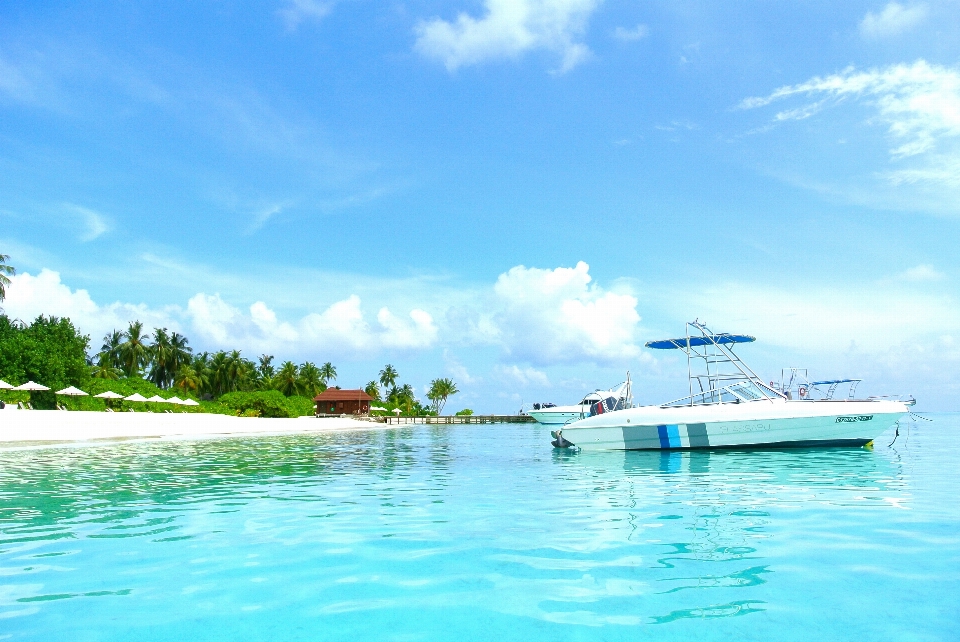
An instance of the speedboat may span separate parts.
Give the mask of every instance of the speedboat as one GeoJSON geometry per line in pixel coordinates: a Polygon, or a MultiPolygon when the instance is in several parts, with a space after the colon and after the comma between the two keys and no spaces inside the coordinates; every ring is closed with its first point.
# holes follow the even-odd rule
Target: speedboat
{"type": "Polygon", "coordinates": [[[632,406],[630,375],[628,371],[626,381],[608,390],[597,390],[588,394],[577,404],[564,406],[560,406],[550,403],[535,403],[527,414],[543,425],[565,425],[591,416],[591,408],[599,404],[607,412],[628,408],[632,406]]]}
{"type": "MultiPolygon", "coordinates": [[[[658,406],[641,406],[609,412],[594,412],[551,432],[554,447],[590,450],[663,450],[709,448],[778,447],[803,447],[837,445],[862,446],[870,443],[910,411],[905,401],[889,398],[837,398],[825,395],[817,397],[805,389],[803,395],[788,395],[765,383],[734,352],[737,345],[755,341],[755,337],[739,334],[715,333],[698,320],[687,324],[686,337],[648,342],[646,346],[652,349],[677,349],[686,353],[690,395],[658,406]]],[[[830,382],[815,382],[811,389],[834,384],[830,382]]]]}

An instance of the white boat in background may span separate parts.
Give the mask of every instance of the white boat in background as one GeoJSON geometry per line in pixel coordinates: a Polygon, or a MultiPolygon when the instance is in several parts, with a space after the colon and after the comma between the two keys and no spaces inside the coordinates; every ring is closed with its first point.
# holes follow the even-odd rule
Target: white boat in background
{"type": "Polygon", "coordinates": [[[640,406],[585,417],[551,432],[556,448],[576,447],[586,450],[622,450],[769,447],[843,445],[860,446],[870,443],[909,411],[906,401],[883,398],[854,399],[852,393],[842,400],[833,397],[839,383],[851,383],[858,380],[838,380],[810,383],[804,394],[793,397],[792,384],[781,391],[763,382],[735,353],[736,345],[755,341],[755,337],[727,333],[715,334],[699,321],[687,323],[686,338],[647,342],[647,347],[655,349],[678,349],[685,352],[688,364],[689,396],[659,406],[640,406]],[[816,397],[812,390],[821,390],[827,385],[829,393],[816,397]]]}
{"type": "Polygon", "coordinates": [[[595,410],[604,409],[600,412],[610,412],[632,407],[632,396],[630,376],[628,371],[626,381],[608,390],[597,390],[586,395],[578,404],[563,406],[557,406],[551,403],[537,403],[526,413],[540,423],[546,425],[564,425],[591,416],[591,408],[602,402],[595,410]]]}

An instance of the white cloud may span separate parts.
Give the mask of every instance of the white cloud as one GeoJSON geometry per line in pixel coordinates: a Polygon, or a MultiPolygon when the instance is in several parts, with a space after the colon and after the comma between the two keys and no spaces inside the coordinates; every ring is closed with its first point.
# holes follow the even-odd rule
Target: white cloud
{"type": "Polygon", "coordinates": [[[637,41],[645,37],[649,34],[649,28],[643,24],[639,24],[635,27],[630,29],[620,26],[616,27],[612,34],[615,39],[627,42],[637,41]]]}
{"type": "Polygon", "coordinates": [[[71,290],[55,271],[43,270],[36,278],[28,273],[17,275],[8,292],[7,312],[28,320],[41,313],[72,317],[81,329],[98,337],[137,318],[150,328],[164,326],[185,333],[206,349],[242,349],[246,351],[303,354],[317,351],[349,357],[369,356],[384,351],[418,351],[456,344],[488,345],[500,348],[506,357],[535,364],[577,363],[620,364],[640,353],[634,337],[638,325],[637,299],[630,294],[608,291],[592,283],[588,265],[582,262],[573,268],[541,269],[518,266],[500,275],[493,288],[466,290],[460,295],[474,302],[475,308],[459,308],[455,314],[451,302],[431,304],[440,311],[445,323],[438,325],[432,313],[397,298],[389,307],[381,305],[372,319],[354,294],[317,312],[310,312],[296,319],[281,319],[262,299],[245,309],[232,304],[217,294],[198,293],[190,297],[185,307],[169,306],[160,309],[121,303],[102,306],[94,302],[86,290],[71,290]],[[404,315],[392,312],[399,306],[408,310],[404,315]]]}
{"type": "Polygon", "coordinates": [[[607,363],[621,362],[638,354],[639,349],[635,342],[635,333],[640,317],[636,309],[638,301],[633,295],[610,292],[590,283],[589,266],[580,261],[575,267],[548,270],[518,266],[500,275],[494,289],[498,312],[495,317],[501,343],[510,355],[540,364],[564,362],[572,363],[584,360],[607,363]]]}
{"type": "Polygon", "coordinates": [[[12,318],[18,318],[28,323],[40,315],[68,317],[81,332],[91,334],[91,347],[99,348],[102,337],[111,330],[124,328],[130,321],[141,320],[148,328],[163,327],[183,331],[179,321],[180,309],[174,305],[160,309],[152,309],[145,305],[116,302],[108,305],[99,305],[93,301],[86,289],[73,290],[61,282],[60,274],[44,268],[35,276],[25,272],[12,277],[3,306],[5,313],[12,318]]]}
{"type": "Polygon", "coordinates": [[[918,166],[888,172],[885,176],[893,184],[924,182],[955,186],[960,184],[955,172],[960,165],[960,69],[928,64],[922,59],[910,65],[900,64],[881,69],[858,71],[851,67],[840,73],[824,77],[815,77],[803,83],[778,88],[768,96],[744,99],[740,106],[745,109],[757,108],[798,96],[820,96],[824,97],[809,104],[779,112],[774,119],[778,121],[805,119],[829,106],[847,99],[862,99],[876,110],[878,120],[888,125],[888,134],[897,144],[889,152],[893,161],[923,156],[926,161],[918,166]]]}
{"type": "Polygon", "coordinates": [[[91,209],[70,203],[63,204],[64,211],[78,218],[85,228],[80,238],[84,241],[92,241],[110,230],[110,227],[106,218],[100,213],[91,209]]]}
{"type": "Polygon", "coordinates": [[[411,310],[409,314],[410,320],[401,319],[392,314],[387,307],[382,307],[378,313],[377,318],[379,323],[384,329],[381,339],[383,346],[407,349],[431,347],[436,341],[438,330],[430,314],[420,309],[411,310]]]}
{"type": "Polygon", "coordinates": [[[371,353],[384,349],[414,350],[430,348],[436,342],[438,331],[431,316],[423,310],[415,309],[410,312],[408,320],[396,316],[386,307],[379,309],[375,328],[367,322],[359,297],[354,295],[330,305],[324,312],[308,314],[295,323],[279,322],[275,313],[263,302],[253,303],[247,313],[223,301],[219,295],[208,295],[200,293],[190,299],[187,309],[193,331],[206,342],[221,348],[241,347],[255,351],[322,352],[337,355],[354,356],[371,353]]]}
{"type": "Polygon", "coordinates": [[[453,377],[456,382],[466,385],[475,385],[481,382],[481,378],[471,375],[467,368],[457,359],[445,349],[443,355],[447,373],[453,377]]]}
{"type": "Polygon", "coordinates": [[[907,281],[921,282],[924,281],[936,281],[944,278],[944,274],[938,271],[931,264],[922,264],[908,269],[901,274],[900,278],[907,281]]]}
{"type": "Polygon", "coordinates": [[[294,31],[304,21],[310,19],[318,20],[327,16],[331,11],[337,0],[288,0],[285,7],[276,12],[283,18],[288,30],[294,31]]]}
{"type": "Polygon", "coordinates": [[[41,314],[70,318],[82,332],[90,334],[92,348],[99,348],[101,338],[111,330],[125,328],[130,321],[141,320],[149,330],[159,327],[166,327],[186,334],[207,349],[241,349],[248,352],[268,351],[301,354],[318,351],[337,356],[357,356],[385,349],[404,350],[428,349],[438,341],[438,330],[431,315],[420,309],[412,309],[407,318],[397,317],[385,306],[378,311],[376,324],[372,326],[366,321],[359,297],[354,295],[333,304],[320,313],[311,313],[292,323],[279,320],[275,312],[262,301],[257,301],[244,311],[226,302],[218,295],[197,294],[190,298],[185,309],[178,306],[168,306],[158,309],[142,304],[115,303],[99,306],[84,289],[73,290],[61,282],[60,274],[44,268],[36,277],[27,272],[13,276],[2,308],[8,316],[29,322],[41,314]]]}
{"type": "Polygon", "coordinates": [[[499,366],[495,367],[494,372],[496,376],[512,387],[517,386],[525,387],[532,385],[542,387],[550,387],[550,382],[548,376],[543,372],[531,367],[522,368],[516,365],[510,365],[508,366],[499,366]]]}
{"type": "Polygon", "coordinates": [[[928,14],[928,7],[924,4],[919,4],[907,7],[896,2],[889,2],[880,13],[868,12],[860,24],[860,33],[866,37],[877,38],[898,35],[915,27],[925,20],[928,14]]]}
{"type": "Polygon", "coordinates": [[[591,55],[589,49],[577,39],[584,31],[589,17],[602,0],[485,0],[486,15],[478,19],[464,13],[459,14],[454,23],[438,18],[421,22],[416,29],[417,39],[415,47],[423,56],[442,62],[450,72],[462,66],[480,63],[489,60],[516,58],[531,50],[544,49],[556,52],[562,57],[558,72],[568,71],[591,55]]]}

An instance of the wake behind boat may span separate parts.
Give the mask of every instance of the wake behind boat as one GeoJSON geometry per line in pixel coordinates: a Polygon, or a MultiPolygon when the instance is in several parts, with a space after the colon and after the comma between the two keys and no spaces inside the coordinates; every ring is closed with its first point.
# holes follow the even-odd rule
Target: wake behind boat
{"type": "Polygon", "coordinates": [[[878,398],[864,399],[813,398],[809,395],[799,398],[790,398],[766,384],[735,353],[735,345],[755,341],[755,337],[727,333],[715,334],[699,321],[687,323],[687,337],[649,342],[645,346],[655,349],[679,349],[687,354],[690,395],[659,406],[642,406],[586,417],[551,432],[556,448],[576,447],[586,450],[623,450],[851,445],[860,446],[870,443],[908,412],[908,405],[902,401],[878,398]]]}

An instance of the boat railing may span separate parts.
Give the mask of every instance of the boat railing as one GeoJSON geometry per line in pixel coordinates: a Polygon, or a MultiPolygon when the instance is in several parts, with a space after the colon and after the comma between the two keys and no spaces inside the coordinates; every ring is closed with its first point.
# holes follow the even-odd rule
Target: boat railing
{"type": "Polygon", "coordinates": [[[764,385],[748,380],[743,380],[717,389],[713,389],[685,397],[663,404],[662,408],[702,405],[735,404],[746,403],[758,401],[771,401],[785,398],[781,394],[764,385]]]}

